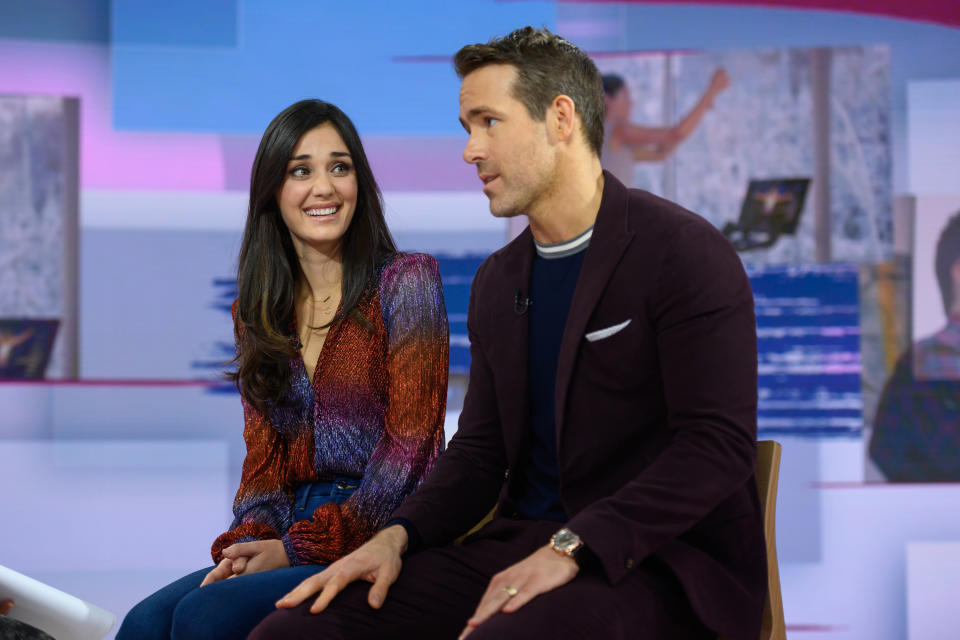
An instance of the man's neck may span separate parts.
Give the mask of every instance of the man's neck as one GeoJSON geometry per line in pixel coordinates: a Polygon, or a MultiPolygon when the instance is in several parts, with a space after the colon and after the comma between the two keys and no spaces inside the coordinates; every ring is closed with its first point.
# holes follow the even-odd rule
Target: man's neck
{"type": "Polygon", "coordinates": [[[590,163],[580,163],[567,171],[560,171],[554,183],[554,188],[531,206],[527,214],[534,239],[543,244],[552,244],[569,240],[579,235],[593,225],[596,219],[602,198],[604,179],[599,159],[592,155],[590,163]]]}

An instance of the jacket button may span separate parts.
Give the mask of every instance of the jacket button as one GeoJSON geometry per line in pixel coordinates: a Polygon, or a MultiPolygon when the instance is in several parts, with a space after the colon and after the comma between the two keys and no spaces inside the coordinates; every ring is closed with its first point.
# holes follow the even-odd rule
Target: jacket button
{"type": "Polygon", "coordinates": [[[635,562],[633,558],[627,558],[625,562],[625,568],[629,570],[633,568],[635,563],[635,562]]]}

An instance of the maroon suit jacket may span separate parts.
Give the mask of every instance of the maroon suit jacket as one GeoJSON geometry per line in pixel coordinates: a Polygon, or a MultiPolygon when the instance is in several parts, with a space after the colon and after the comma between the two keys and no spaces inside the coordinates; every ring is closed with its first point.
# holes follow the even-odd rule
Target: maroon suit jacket
{"type": "MultiPolygon", "coordinates": [[[[758,637],[766,586],[764,534],[755,480],[757,384],[756,331],[752,292],[739,257],[723,236],[704,219],[652,194],[626,188],[606,171],[602,202],[572,302],[559,353],[556,387],[558,458],[562,500],[570,519],[567,524],[599,559],[611,584],[619,582],[646,557],[656,555],[677,574],[702,622],[725,637],[752,640],[758,637]],[[630,321],[619,330],[595,333],[630,321]]],[[[473,281],[468,319],[472,358],[469,385],[457,432],[422,485],[393,515],[413,522],[426,545],[445,544],[480,520],[501,495],[506,471],[516,464],[529,429],[527,381],[528,321],[514,310],[515,291],[527,291],[535,249],[529,229],[482,264],[473,281]]]]}

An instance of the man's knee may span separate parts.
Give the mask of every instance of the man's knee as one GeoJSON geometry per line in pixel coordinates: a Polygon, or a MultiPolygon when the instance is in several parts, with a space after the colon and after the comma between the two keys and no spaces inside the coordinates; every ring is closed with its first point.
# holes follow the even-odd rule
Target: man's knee
{"type": "Polygon", "coordinates": [[[255,627],[247,637],[247,640],[271,640],[277,638],[294,638],[295,636],[287,629],[288,625],[284,615],[285,611],[278,611],[269,615],[255,627]]]}
{"type": "Polygon", "coordinates": [[[331,615],[317,614],[310,614],[305,605],[294,609],[284,609],[275,611],[262,620],[247,637],[247,640],[274,640],[278,638],[293,640],[322,638],[326,640],[341,640],[348,637],[340,633],[339,626],[333,623],[331,615]]]}
{"type": "Polygon", "coordinates": [[[591,607],[585,607],[579,611],[568,609],[544,610],[524,607],[514,612],[496,614],[473,631],[469,636],[470,640],[505,640],[544,637],[568,640],[591,640],[598,638],[613,640],[623,637],[617,633],[617,620],[603,619],[591,607]]]}

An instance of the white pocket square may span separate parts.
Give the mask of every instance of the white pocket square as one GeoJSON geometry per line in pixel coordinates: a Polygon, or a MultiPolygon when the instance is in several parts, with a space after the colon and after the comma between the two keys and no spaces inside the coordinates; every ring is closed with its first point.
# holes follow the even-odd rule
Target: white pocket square
{"type": "Polygon", "coordinates": [[[620,323],[612,326],[587,333],[584,337],[590,342],[595,342],[609,337],[617,333],[629,325],[632,319],[628,319],[620,323]]]}

